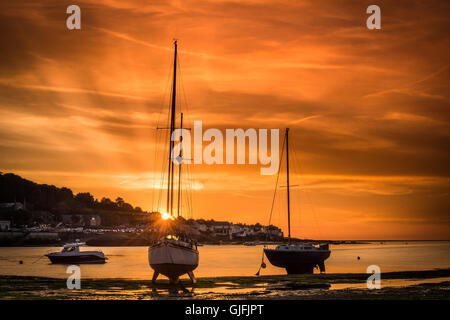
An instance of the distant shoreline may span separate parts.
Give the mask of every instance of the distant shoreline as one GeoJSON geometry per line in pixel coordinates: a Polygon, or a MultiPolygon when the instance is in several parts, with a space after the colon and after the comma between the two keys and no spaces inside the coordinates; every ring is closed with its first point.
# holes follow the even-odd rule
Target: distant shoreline
{"type": "MultiPolygon", "coordinates": [[[[450,242],[450,240],[341,240],[337,241],[323,240],[299,240],[292,243],[329,243],[333,245],[352,245],[356,244],[387,243],[401,243],[436,242],[450,242]]],[[[278,245],[285,244],[287,241],[275,241],[271,242],[269,241],[225,241],[221,242],[217,241],[215,242],[200,242],[198,246],[213,246],[236,245],[249,246],[272,245],[278,245]]],[[[100,243],[89,241],[86,246],[99,247],[143,247],[151,245],[149,243],[135,242],[137,243],[129,242],[125,242],[121,243],[116,241],[103,241],[100,243]]],[[[58,241],[60,242],[28,243],[30,244],[18,243],[15,244],[11,243],[8,244],[0,243],[0,248],[15,247],[60,247],[71,241],[64,242],[58,241]]]]}

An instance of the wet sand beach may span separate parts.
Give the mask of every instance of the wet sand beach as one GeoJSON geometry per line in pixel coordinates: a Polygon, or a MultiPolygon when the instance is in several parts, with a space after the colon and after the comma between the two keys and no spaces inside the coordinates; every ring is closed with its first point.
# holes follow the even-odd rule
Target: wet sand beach
{"type": "Polygon", "coordinates": [[[5,300],[16,299],[49,300],[83,300],[87,299],[100,300],[121,299],[132,300],[180,299],[338,299],[449,299],[450,281],[450,269],[439,269],[437,270],[396,272],[384,273],[381,277],[381,289],[367,289],[366,282],[369,275],[361,273],[335,274],[286,275],[243,277],[211,277],[199,278],[197,283],[193,285],[187,280],[183,279],[179,285],[170,285],[167,280],[161,279],[154,284],[149,280],[107,279],[81,279],[81,290],[67,290],[66,279],[19,276],[0,276],[0,299],[5,300]]]}

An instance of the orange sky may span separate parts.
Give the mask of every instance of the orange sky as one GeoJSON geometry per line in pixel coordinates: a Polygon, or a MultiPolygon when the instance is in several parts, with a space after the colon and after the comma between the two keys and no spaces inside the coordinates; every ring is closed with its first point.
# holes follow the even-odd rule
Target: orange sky
{"type": "MultiPolygon", "coordinates": [[[[202,120],[205,128],[291,128],[292,147],[300,164],[292,182],[301,186],[293,191],[293,235],[300,237],[336,239],[449,239],[450,223],[449,187],[450,183],[449,158],[449,9],[448,1],[272,1],[151,1],[39,1],[9,0],[0,2],[0,171],[16,173],[37,182],[70,187],[76,192],[89,191],[97,197],[124,197],[126,201],[149,210],[157,209],[159,169],[155,156],[155,129],[167,112],[173,37],[178,39],[182,80],[186,97],[180,100],[188,121],[202,120]],[[82,9],[82,31],[69,31],[66,27],[66,6],[77,3],[82,9]],[[382,30],[369,30],[365,27],[366,7],[378,3],[382,13],[382,30]]],[[[190,168],[196,189],[194,196],[194,217],[248,223],[267,223],[276,176],[260,176],[259,166],[195,165],[190,168]]],[[[284,201],[282,197],[276,204],[273,222],[286,229],[284,201]]]]}

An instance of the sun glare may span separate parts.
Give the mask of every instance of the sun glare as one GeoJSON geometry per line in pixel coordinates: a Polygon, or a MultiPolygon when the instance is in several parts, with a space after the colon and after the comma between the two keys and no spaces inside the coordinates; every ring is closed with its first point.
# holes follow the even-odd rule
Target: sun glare
{"type": "Polygon", "coordinates": [[[163,220],[167,220],[171,218],[171,215],[169,213],[163,212],[162,214],[161,212],[161,217],[163,220]]]}

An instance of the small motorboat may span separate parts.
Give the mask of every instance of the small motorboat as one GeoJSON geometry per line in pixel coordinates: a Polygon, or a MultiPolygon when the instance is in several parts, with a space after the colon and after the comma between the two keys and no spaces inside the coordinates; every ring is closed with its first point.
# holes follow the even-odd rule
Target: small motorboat
{"type": "Polygon", "coordinates": [[[45,255],[50,259],[51,263],[58,264],[84,264],[105,263],[107,259],[102,251],[80,251],[79,247],[85,245],[85,243],[77,242],[70,244],[66,244],[63,248],[61,252],[56,252],[45,255]]]}

